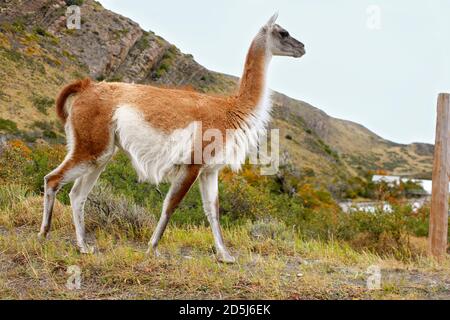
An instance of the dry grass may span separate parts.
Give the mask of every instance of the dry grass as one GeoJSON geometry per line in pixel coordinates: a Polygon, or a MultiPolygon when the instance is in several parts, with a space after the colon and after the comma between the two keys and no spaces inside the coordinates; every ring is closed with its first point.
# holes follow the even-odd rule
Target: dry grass
{"type": "MultiPolygon", "coordinates": [[[[161,244],[162,257],[157,258],[145,256],[147,236],[154,228],[154,219],[148,219],[138,235],[125,221],[136,221],[136,216],[130,220],[126,215],[110,220],[95,217],[91,208],[87,212],[90,241],[95,243],[99,252],[93,255],[81,255],[75,250],[70,208],[57,202],[51,238],[40,244],[36,236],[41,216],[41,197],[18,195],[13,201],[6,201],[0,204],[0,298],[6,299],[251,299],[393,299],[450,298],[450,264],[448,260],[440,265],[424,257],[402,262],[390,257],[382,257],[366,252],[357,252],[345,244],[336,242],[303,241],[290,232],[285,226],[277,226],[275,221],[262,228],[263,222],[225,228],[225,237],[232,250],[238,257],[238,263],[234,265],[219,264],[214,257],[212,236],[207,226],[189,227],[169,226],[161,244]],[[380,265],[382,272],[382,285],[380,290],[368,290],[366,286],[367,275],[366,270],[371,265],[380,265]],[[68,278],[67,270],[72,264],[81,267],[82,284],[80,290],[70,290],[65,286],[68,278]]],[[[139,208],[134,208],[134,215],[142,214],[139,208]]],[[[111,208],[121,208],[122,203],[111,208]]]]}

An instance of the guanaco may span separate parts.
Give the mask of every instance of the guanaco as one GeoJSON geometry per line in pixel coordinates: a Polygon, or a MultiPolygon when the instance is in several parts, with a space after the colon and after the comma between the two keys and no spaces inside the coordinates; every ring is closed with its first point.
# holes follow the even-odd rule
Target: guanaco
{"type": "Polygon", "coordinates": [[[44,239],[49,233],[55,196],[64,184],[75,181],[70,193],[70,197],[78,247],[82,253],[93,253],[93,247],[88,245],[85,238],[84,205],[89,194],[104,168],[117,149],[122,149],[129,157],[140,179],[155,184],[167,181],[172,183],[164,201],[161,216],[149,243],[149,251],[158,254],[157,246],[172,214],[197,179],[199,183],[204,210],[212,229],[218,261],[232,263],[236,260],[225,246],[219,223],[218,180],[219,171],[228,164],[235,170],[239,170],[250,148],[256,144],[259,132],[265,128],[270,119],[271,104],[269,91],[266,86],[266,76],[272,56],[287,56],[299,58],[305,54],[304,44],[290,36],[289,32],[276,24],[277,13],[259,30],[252,42],[246,58],[244,71],[236,94],[224,97],[214,96],[192,91],[163,88],[147,85],[120,83],[94,82],[88,79],[77,81],[64,87],[56,101],[56,113],[65,125],[68,152],[62,163],[44,178],[44,212],[39,236],[44,239]],[[234,136],[226,139],[225,146],[228,163],[207,163],[203,161],[192,161],[193,141],[199,130],[201,134],[208,130],[215,130],[226,135],[227,130],[236,130],[234,136]]]}

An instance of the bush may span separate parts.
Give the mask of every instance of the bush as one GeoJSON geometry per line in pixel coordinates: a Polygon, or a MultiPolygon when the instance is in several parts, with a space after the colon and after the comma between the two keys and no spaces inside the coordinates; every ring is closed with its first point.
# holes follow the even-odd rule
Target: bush
{"type": "Polygon", "coordinates": [[[0,130],[1,130],[8,133],[17,133],[18,131],[17,124],[13,121],[6,119],[0,118],[0,130]]]}
{"type": "MultiPolygon", "coordinates": [[[[0,183],[14,183],[22,185],[26,187],[32,192],[39,193],[43,192],[43,177],[57,167],[62,161],[66,153],[65,148],[61,145],[52,146],[40,145],[30,148],[26,144],[19,140],[15,140],[8,143],[0,156],[0,183]]],[[[64,203],[68,204],[68,193],[66,187],[58,194],[58,198],[64,203]]]]}
{"type": "Polygon", "coordinates": [[[83,5],[84,1],[85,0],[65,0],[66,5],[69,6],[75,5],[79,6],[83,5]]]}
{"type": "Polygon", "coordinates": [[[119,236],[124,235],[124,230],[127,237],[134,239],[148,239],[151,231],[155,225],[155,216],[150,214],[142,207],[137,205],[129,198],[122,196],[115,196],[111,186],[104,183],[99,183],[90,194],[86,206],[86,218],[88,227],[109,231],[109,233],[119,236]]]}
{"type": "Polygon", "coordinates": [[[36,108],[37,110],[46,115],[48,115],[48,108],[52,107],[55,103],[55,100],[51,98],[43,96],[37,94],[33,94],[31,100],[33,104],[36,108]]]}
{"type": "Polygon", "coordinates": [[[253,221],[264,217],[275,216],[274,206],[270,198],[270,193],[261,190],[248,184],[242,177],[236,176],[231,179],[231,180],[221,184],[221,196],[220,207],[223,218],[230,222],[241,222],[249,220],[253,221]]]}
{"type": "Polygon", "coordinates": [[[17,63],[22,61],[24,57],[20,51],[11,49],[3,48],[2,47],[3,53],[3,55],[8,59],[13,62],[15,62],[17,63]]]}
{"type": "Polygon", "coordinates": [[[164,54],[161,60],[157,69],[154,74],[154,75],[157,79],[160,78],[167,73],[170,69],[173,63],[175,58],[176,58],[177,50],[175,46],[171,46],[164,54]]]}
{"type": "Polygon", "coordinates": [[[47,37],[51,36],[46,30],[39,26],[34,29],[34,33],[38,35],[43,37],[47,37]]]}
{"type": "Polygon", "coordinates": [[[288,229],[288,228],[284,222],[275,219],[269,218],[264,218],[266,219],[259,220],[255,222],[248,225],[249,232],[251,237],[257,240],[265,240],[269,239],[276,240],[293,240],[293,234],[292,230],[288,229]]]}
{"type": "Polygon", "coordinates": [[[147,34],[145,34],[136,42],[135,46],[139,51],[143,51],[148,48],[150,47],[150,42],[148,38],[147,34]]]}
{"type": "Polygon", "coordinates": [[[364,177],[353,177],[347,180],[347,186],[341,197],[349,199],[362,198],[386,201],[394,201],[401,199],[422,197],[427,194],[421,185],[411,180],[401,181],[398,183],[388,183],[384,181],[374,182],[372,180],[372,172],[367,172],[364,177]]]}
{"type": "MultiPolygon", "coordinates": [[[[151,185],[145,182],[139,182],[138,177],[128,158],[123,152],[119,152],[110,163],[105,171],[101,176],[100,180],[110,185],[113,193],[117,196],[123,196],[127,197],[137,204],[147,209],[149,213],[159,217],[161,211],[163,200],[170,186],[164,183],[158,186],[151,185]]],[[[198,186],[194,185],[192,189],[187,195],[171,218],[171,222],[180,225],[189,224],[193,224],[197,225],[206,223],[206,219],[203,213],[201,201],[198,186]]]]}
{"type": "Polygon", "coordinates": [[[2,149],[0,156],[0,184],[23,184],[24,177],[23,172],[24,168],[31,158],[32,150],[21,141],[17,140],[13,140],[8,142],[2,149]]]}
{"type": "Polygon", "coordinates": [[[31,195],[31,194],[27,188],[21,185],[15,184],[6,184],[4,185],[0,185],[0,209],[11,208],[15,204],[19,202],[24,201],[27,197],[31,195]]]}
{"type": "Polygon", "coordinates": [[[32,126],[40,129],[42,132],[43,137],[47,139],[51,139],[53,140],[58,138],[58,137],[57,133],[53,130],[55,128],[54,127],[53,123],[44,121],[35,121],[32,126]]]}

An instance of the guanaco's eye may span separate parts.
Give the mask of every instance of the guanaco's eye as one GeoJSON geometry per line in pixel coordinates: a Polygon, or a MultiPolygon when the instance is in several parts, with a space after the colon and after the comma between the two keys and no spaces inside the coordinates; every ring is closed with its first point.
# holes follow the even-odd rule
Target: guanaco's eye
{"type": "Polygon", "coordinates": [[[286,38],[289,37],[289,32],[285,31],[280,31],[280,35],[282,38],[286,38]]]}

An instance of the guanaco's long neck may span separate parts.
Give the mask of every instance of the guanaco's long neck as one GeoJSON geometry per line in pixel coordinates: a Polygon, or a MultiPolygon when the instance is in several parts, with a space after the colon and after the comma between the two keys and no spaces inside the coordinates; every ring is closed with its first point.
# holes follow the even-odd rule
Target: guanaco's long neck
{"type": "Polygon", "coordinates": [[[257,36],[253,42],[248,52],[245,64],[244,72],[240,82],[240,85],[238,93],[236,97],[236,104],[233,108],[232,112],[243,117],[250,114],[254,114],[264,97],[266,90],[266,73],[271,57],[267,52],[265,40],[262,36],[257,36]]]}

